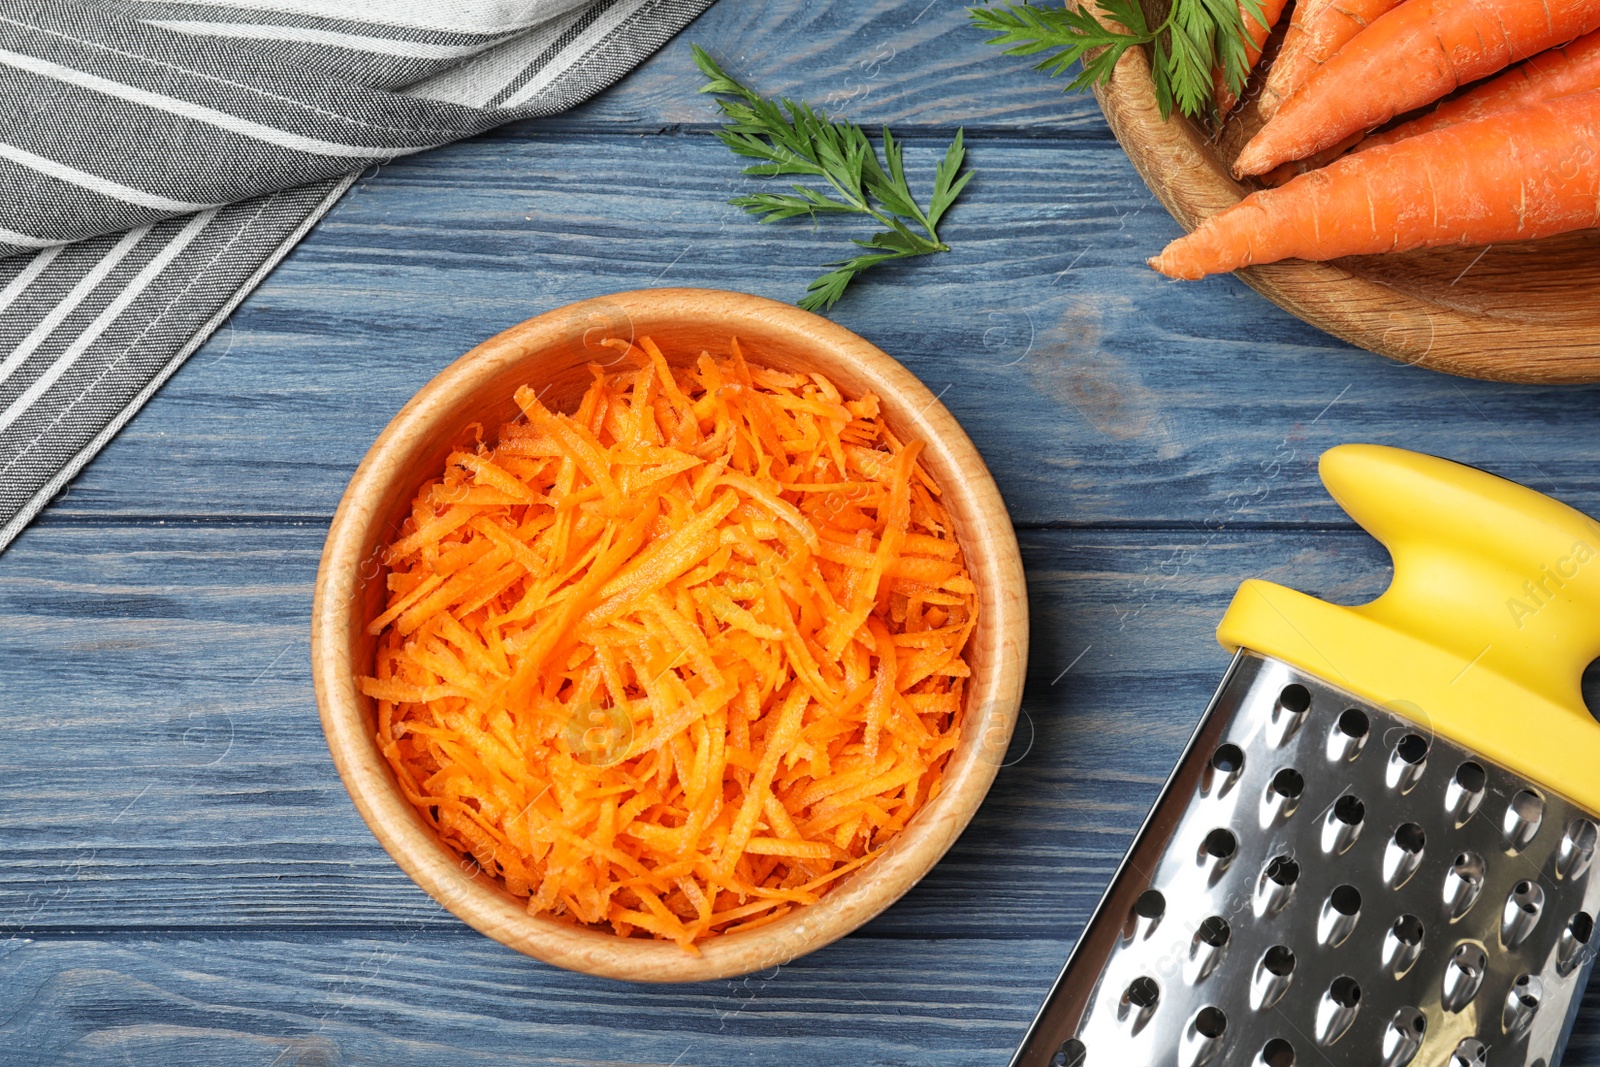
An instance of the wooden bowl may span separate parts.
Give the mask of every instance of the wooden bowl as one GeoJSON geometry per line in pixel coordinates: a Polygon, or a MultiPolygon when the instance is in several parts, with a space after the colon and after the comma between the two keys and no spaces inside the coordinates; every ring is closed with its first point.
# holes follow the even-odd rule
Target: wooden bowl
{"type": "Polygon", "coordinates": [[[317,579],[312,621],[313,674],[324,730],[337,768],[357,808],[380,843],[420,886],[463,921],[512,948],[561,967],[612,978],[658,982],[711,980],[770,968],[838,939],[882,911],[927,873],[959,835],[983,799],[1003,759],[1019,708],[1028,642],[1027,604],[1018,547],[1006,508],[983,461],[952,415],[918,380],[892,358],[842,327],[789,305],[731,292],[658,288],[624,293],[559,308],[516,326],[469,351],[425,386],[382,432],[355,473],[333,520],[317,579]],[[400,791],[375,741],[375,708],[356,688],[355,678],[372,670],[376,641],[365,629],[386,599],[382,549],[392,540],[422,482],[442,471],[448,452],[468,439],[474,422],[491,429],[517,415],[512,392],[523,383],[543,389],[547,405],[571,411],[590,379],[586,363],[613,363],[617,353],[598,344],[605,337],[650,335],[671,355],[726,351],[729,336],[737,336],[749,359],[780,369],[822,371],[849,397],[875,391],[896,434],[925,441],[924,463],[941,486],[980,596],[980,621],[966,653],[972,670],[962,738],[947,767],[941,794],[920,811],[874,862],[849,876],[818,902],[754,930],[711,938],[696,958],[668,942],[626,938],[527,913],[523,901],[441,843],[400,791]]]}
{"type": "MultiPolygon", "coordinates": [[[[1467,377],[1540,384],[1600,382],[1600,231],[1588,230],[1542,240],[1475,248],[1444,248],[1316,263],[1296,260],[1241,269],[1238,277],[1272,301],[1311,324],[1363,348],[1402,362],[1467,377]]],[[[1153,91],[1148,55],[1140,48],[1126,51],[1109,81],[1094,89],[1109,125],[1152,192],[1184,227],[1192,230],[1201,220],[1240,200],[1257,186],[1233,180],[1229,168],[1242,145],[1260,124],[1250,101],[1215,135],[1179,115],[1162,121],[1153,91]]]]}

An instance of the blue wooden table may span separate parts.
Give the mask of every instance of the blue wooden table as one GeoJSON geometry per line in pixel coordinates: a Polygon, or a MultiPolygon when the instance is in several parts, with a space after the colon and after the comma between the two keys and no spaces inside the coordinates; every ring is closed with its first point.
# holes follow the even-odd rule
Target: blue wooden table
{"type": "MultiPolygon", "coordinates": [[[[0,561],[0,1064],[353,1064],[1004,1065],[1228,663],[1211,633],[1238,580],[1260,575],[1349,603],[1385,585],[1387,556],[1326,497],[1314,473],[1319,452],[1342,441],[1388,442],[1479,464],[1600,515],[1600,389],[1504,386],[1446,378],[1353,350],[1280,312],[1230,277],[1173,285],[1142,266],[1178,229],[1137,178],[1094,107],[982,44],[952,0],[724,0],[659,55],[589,107],[390,165],[363,181],[0,561]],[[833,224],[760,227],[724,202],[750,186],[720,144],[688,56],[699,41],[763,90],[795,95],[905,136],[913,181],[928,181],[937,149],[962,125],[978,177],[941,230],[954,252],[874,273],[836,307],[833,317],[904,361],[953,409],[988,460],[1016,520],[1028,571],[1034,634],[1024,714],[1009,760],[970,831],[918,889],[856,935],[800,961],[744,979],[673,988],[622,985],[563,973],[499,947],[447,915],[397,869],[364,828],[335,774],[320,732],[308,670],[308,616],[318,552],[343,485],[378,430],[421,384],[476,341],[554,305],[622,289],[670,284],[733,288],[793,301],[848,234],[833,224]]],[[[1600,985],[1587,999],[1567,1064],[1600,1066],[1600,985]]]]}

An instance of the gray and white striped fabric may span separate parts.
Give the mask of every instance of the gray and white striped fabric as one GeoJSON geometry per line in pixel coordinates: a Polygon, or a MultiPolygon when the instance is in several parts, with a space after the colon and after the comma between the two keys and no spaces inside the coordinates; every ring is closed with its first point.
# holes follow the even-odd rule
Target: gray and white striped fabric
{"type": "Polygon", "coordinates": [[[130,0],[0,0],[0,399],[0,550],[72,478],[335,202],[367,166],[469,136],[510,120],[551,115],[572,107],[615,81],[710,5],[713,0],[195,0],[186,4],[130,0]]]}

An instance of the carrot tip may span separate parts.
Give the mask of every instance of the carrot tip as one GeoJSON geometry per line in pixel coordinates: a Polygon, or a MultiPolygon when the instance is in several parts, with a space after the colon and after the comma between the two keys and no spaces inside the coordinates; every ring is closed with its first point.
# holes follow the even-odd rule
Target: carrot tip
{"type": "Polygon", "coordinates": [[[1272,169],[1285,160],[1274,158],[1274,154],[1262,139],[1267,130],[1265,126],[1241,151],[1232,168],[1232,172],[1235,178],[1241,178],[1262,174],[1272,169]]]}
{"type": "Polygon", "coordinates": [[[1205,276],[1205,271],[1186,269],[1180,265],[1183,238],[1169,244],[1160,255],[1147,259],[1147,265],[1160,274],[1175,280],[1199,280],[1205,276]]]}

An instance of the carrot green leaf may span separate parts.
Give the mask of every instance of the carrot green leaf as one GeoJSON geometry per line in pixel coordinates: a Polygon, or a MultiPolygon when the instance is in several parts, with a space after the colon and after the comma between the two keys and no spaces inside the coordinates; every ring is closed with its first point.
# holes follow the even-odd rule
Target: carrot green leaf
{"type": "MultiPolygon", "coordinates": [[[[1175,109],[1189,117],[1209,119],[1215,111],[1213,70],[1220,69],[1228,86],[1236,95],[1242,93],[1249,71],[1244,22],[1238,0],[1173,0],[1165,18],[1152,28],[1138,0],[1093,0],[1089,3],[1067,0],[1064,7],[1040,7],[1026,2],[968,9],[974,25],[995,35],[987,43],[1005,46],[1004,54],[1024,56],[1048,53],[1034,67],[1055,77],[1079,65],[1067,91],[1079,91],[1109,80],[1118,62],[1130,47],[1150,46],[1154,91],[1164,119],[1175,109]]],[[[1261,20],[1259,0],[1244,0],[1246,12],[1261,20]]]]}
{"type": "Polygon", "coordinates": [[[853,243],[869,251],[826,265],[832,269],[811,283],[799,306],[818,312],[833,306],[858,274],[885,262],[950,251],[936,231],[940,221],[968,184],[974,172],[964,169],[963,131],[958,130],[935,174],[933,191],[927,207],[923,209],[905,177],[902,145],[886,127],[882,133],[882,158],[862,128],[847,120],[832,118],[802,101],[766,99],[729,75],[699,46],[692,47],[694,61],[709,81],[699,92],[715,95],[725,121],[717,137],[736,155],[759,161],[744,168],[744,173],[762,178],[789,175],[823,179],[824,188],[795,181],[788,192],[756,192],[728,201],[767,223],[820,214],[858,214],[870,217],[886,229],[853,243]]]}

